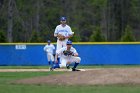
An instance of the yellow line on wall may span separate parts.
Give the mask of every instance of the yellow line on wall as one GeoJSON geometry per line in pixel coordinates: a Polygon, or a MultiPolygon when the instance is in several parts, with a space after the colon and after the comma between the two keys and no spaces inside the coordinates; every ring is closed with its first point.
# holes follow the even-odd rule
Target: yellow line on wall
{"type": "MultiPolygon", "coordinates": [[[[82,44],[80,45],[85,44],[140,44],[140,42],[73,42],[73,44],[82,44]]],[[[48,43],[0,43],[0,45],[16,45],[20,44],[27,45],[44,45],[48,43]]],[[[52,42],[52,44],[57,44],[54,42],[52,42]]]]}

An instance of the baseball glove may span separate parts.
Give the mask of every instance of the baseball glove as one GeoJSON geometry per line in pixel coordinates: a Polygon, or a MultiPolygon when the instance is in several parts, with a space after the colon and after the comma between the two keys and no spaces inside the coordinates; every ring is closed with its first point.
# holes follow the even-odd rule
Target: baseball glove
{"type": "Polygon", "coordinates": [[[65,40],[65,36],[64,36],[60,34],[58,34],[58,37],[60,41],[61,41],[65,40]]]}
{"type": "Polygon", "coordinates": [[[64,50],[63,53],[65,56],[74,56],[73,52],[72,52],[68,50],[64,50]]]}

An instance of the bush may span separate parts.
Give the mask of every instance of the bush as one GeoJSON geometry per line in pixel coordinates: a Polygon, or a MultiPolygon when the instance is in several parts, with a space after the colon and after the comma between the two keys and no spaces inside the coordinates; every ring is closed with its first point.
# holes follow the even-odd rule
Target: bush
{"type": "Polygon", "coordinates": [[[93,33],[90,37],[90,41],[93,42],[93,41],[96,42],[102,42],[106,41],[105,37],[103,36],[99,27],[97,28],[96,29],[95,33],[93,33]]]}
{"type": "Polygon", "coordinates": [[[3,31],[0,30],[0,42],[2,43],[6,42],[6,37],[3,31]]]}
{"type": "Polygon", "coordinates": [[[124,34],[121,38],[121,41],[124,42],[131,42],[136,41],[134,36],[132,32],[132,28],[128,25],[125,29],[124,34]]]}

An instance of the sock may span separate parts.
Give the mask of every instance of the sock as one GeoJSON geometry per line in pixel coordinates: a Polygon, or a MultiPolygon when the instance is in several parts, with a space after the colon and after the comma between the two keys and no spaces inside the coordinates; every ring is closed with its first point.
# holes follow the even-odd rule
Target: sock
{"type": "Polygon", "coordinates": [[[54,67],[52,66],[56,63],[53,61],[52,60],[51,67],[54,67]]]}
{"type": "Polygon", "coordinates": [[[52,65],[56,62],[52,61],[52,65]]]}
{"type": "Polygon", "coordinates": [[[59,64],[60,62],[60,58],[57,58],[58,62],[59,64]]]}
{"type": "Polygon", "coordinates": [[[50,65],[51,63],[49,60],[48,64],[50,65]]]}
{"type": "Polygon", "coordinates": [[[73,69],[74,69],[79,65],[77,64],[80,64],[75,62],[73,69]]]}

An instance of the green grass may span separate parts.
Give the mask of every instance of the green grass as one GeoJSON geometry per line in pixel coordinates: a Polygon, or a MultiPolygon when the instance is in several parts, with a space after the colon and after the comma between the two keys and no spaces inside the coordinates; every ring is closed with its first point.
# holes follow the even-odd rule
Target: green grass
{"type": "Polygon", "coordinates": [[[4,85],[0,85],[0,93],[139,93],[140,91],[139,86],[60,86],[44,85],[10,85],[6,86],[4,85]]]}
{"type": "MultiPolygon", "coordinates": [[[[127,68],[130,67],[128,68],[133,67],[140,67],[140,65],[79,65],[78,68],[127,68]]],[[[47,69],[50,67],[48,66],[0,66],[0,69],[47,69]]]]}
{"type": "MultiPolygon", "coordinates": [[[[140,93],[140,85],[107,85],[103,86],[88,85],[90,86],[82,85],[79,86],[77,85],[70,86],[66,85],[56,85],[42,84],[34,85],[18,84],[8,83],[10,82],[19,79],[28,78],[32,77],[45,76],[57,74],[62,74],[67,72],[59,72],[53,71],[55,72],[0,72],[0,93],[140,93]]],[[[6,65],[6,68],[48,68],[48,66],[15,66],[11,66],[7,67],[6,65]]],[[[80,66],[79,68],[108,68],[112,66],[80,66]]],[[[114,66],[112,67],[124,67],[128,67],[126,66],[114,66]]],[[[128,66],[129,67],[140,67],[138,66],[128,66]]],[[[4,68],[5,66],[1,67],[0,68],[4,68]]]]}
{"type": "Polygon", "coordinates": [[[0,66],[0,69],[48,69],[50,67],[48,66],[0,66]]]}

